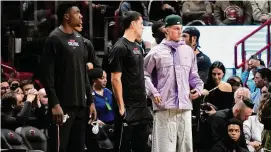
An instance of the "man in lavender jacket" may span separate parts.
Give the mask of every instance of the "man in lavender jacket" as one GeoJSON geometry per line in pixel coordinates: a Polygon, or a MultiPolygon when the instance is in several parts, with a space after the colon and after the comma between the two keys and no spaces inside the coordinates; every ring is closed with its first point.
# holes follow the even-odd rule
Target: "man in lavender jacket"
{"type": "Polygon", "coordinates": [[[152,146],[152,152],[193,152],[192,139],[192,132],[191,115],[192,105],[191,101],[199,97],[203,89],[203,83],[198,74],[197,63],[196,58],[192,49],[182,41],[180,40],[182,32],[182,20],[180,16],[176,15],[170,15],[165,18],[166,38],[160,44],[151,49],[151,50],[144,60],[144,67],[145,83],[148,96],[153,99],[154,116],[152,146]]]}

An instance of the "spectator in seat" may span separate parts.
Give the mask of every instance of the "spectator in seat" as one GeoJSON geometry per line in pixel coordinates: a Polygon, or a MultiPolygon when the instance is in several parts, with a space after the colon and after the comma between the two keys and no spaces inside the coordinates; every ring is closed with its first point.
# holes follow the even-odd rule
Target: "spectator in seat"
{"type": "Polygon", "coordinates": [[[232,108],[234,104],[234,96],[231,85],[229,83],[225,82],[222,81],[223,78],[225,74],[225,67],[222,62],[218,61],[215,61],[210,67],[208,77],[204,87],[208,91],[208,95],[206,97],[205,101],[209,103],[210,103],[216,107],[215,109],[220,110],[230,108],[232,108]],[[211,92],[209,92],[210,90],[214,90],[211,92]]]}
{"type": "Polygon", "coordinates": [[[252,9],[251,5],[249,1],[240,1],[228,0],[226,1],[216,1],[214,8],[214,17],[218,25],[250,25],[252,20],[252,9]]]}
{"type": "Polygon", "coordinates": [[[249,90],[250,89],[248,89],[244,87],[241,87],[237,89],[234,94],[234,103],[235,101],[234,105],[235,104],[240,101],[241,101],[246,98],[250,99],[251,98],[251,94],[249,90]]]}
{"type": "Polygon", "coordinates": [[[17,97],[17,106],[21,107],[24,106],[24,101],[25,97],[24,99],[25,96],[21,88],[20,87],[16,89],[15,92],[18,96],[17,97]]]}
{"type": "Polygon", "coordinates": [[[152,36],[154,37],[155,41],[151,43],[151,48],[152,48],[157,45],[161,43],[162,40],[166,37],[165,35],[166,33],[165,26],[164,22],[160,21],[156,21],[158,22],[154,22],[152,26],[152,36]]]}
{"type": "MultiPolygon", "coordinates": [[[[227,124],[230,119],[235,118],[243,122],[243,121],[247,120],[250,115],[252,114],[254,105],[250,99],[245,98],[241,101],[238,102],[231,108],[226,109],[217,111],[217,112],[209,117],[207,121],[209,127],[206,127],[204,131],[204,136],[203,136],[201,144],[203,144],[205,148],[204,148],[207,152],[214,145],[221,141],[223,138],[227,137],[227,131],[226,133],[227,128],[227,124]]],[[[247,146],[245,141],[244,134],[245,133],[241,132],[243,138],[242,139],[241,138],[239,143],[241,147],[247,149],[247,146]]]]}
{"type": "Polygon", "coordinates": [[[154,22],[156,21],[160,21],[164,20],[166,16],[174,14],[177,15],[181,15],[180,13],[181,11],[180,2],[176,0],[171,1],[165,0],[151,0],[149,3],[148,7],[148,11],[150,20],[154,22]]]}
{"type": "Polygon", "coordinates": [[[233,92],[235,92],[238,88],[243,87],[243,84],[241,78],[238,76],[232,76],[228,78],[227,83],[229,83],[232,87],[233,92]]]}
{"type": "Polygon", "coordinates": [[[38,93],[39,98],[41,102],[41,104],[46,105],[44,106],[48,106],[48,98],[44,88],[43,88],[39,90],[38,93]]]}
{"type": "Polygon", "coordinates": [[[258,112],[259,104],[260,106],[260,101],[262,97],[261,90],[265,85],[267,82],[271,82],[271,70],[270,70],[267,68],[261,68],[263,69],[259,69],[256,73],[254,79],[256,87],[256,88],[260,88],[256,90],[258,91],[253,92],[251,96],[252,100],[254,104],[254,112],[256,113],[258,112]]]}
{"type": "Polygon", "coordinates": [[[206,83],[208,75],[209,68],[211,65],[211,63],[210,58],[201,51],[200,51],[199,47],[200,49],[199,43],[200,33],[198,29],[194,27],[188,27],[183,30],[183,34],[182,36],[186,44],[190,46],[194,51],[194,55],[195,54],[197,59],[198,73],[201,79],[204,83],[206,83]]]}
{"type": "Polygon", "coordinates": [[[265,152],[271,151],[271,83],[268,83],[268,93],[265,94],[261,101],[261,103],[259,107],[259,111],[258,115],[259,117],[259,121],[264,125],[264,129],[262,135],[262,146],[265,152]]]}
{"type": "Polygon", "coordinates": [[[8,81],[6,80],[2,80],[1,85],[1,96],[2,96],[6,93],[10,91],[10,87],[8,81]]]}
{"type": "Polygon", "coordinates": [[[134,11],[138,12],[142,14],[143,21],[143,25],[146,26],[150,25],[153,23],[149,22],[149,18],[146,6],[145,5],[144,1],[131,1],[125,0],[121,3],[120,8],[120,13],[122,17],[129,11],[134,11]]]}
{"type": "Polygon", "coordinates": [[[252,6],[253,14],[253,16],[254,22],[259,23],[263,23],[270,19],[271,17],[271,4],[269,0],[258,1],[256,0],[251,0],[250,2],[252,6]]]}
{"type": "MultiPolygon", "coordinates": [[[[93,82],[93,91],[94,101],[97,112],[97,121],[99,124],[99,126],[111,125],[112,127],[114,124],[114,120],[113,101],[113,96],[112,92],[108,89],[106,88],[107,78],[106,72],[99,68],[97,68],[88,72],[90,73],[88,73],[90,80],[94,81],[93,82]]],[[[91,135],[92,130],[90,126],[94,124],[88,124],[86,131],[86,145],[89,152],[95,151],[96,152],[100,152],[102,151],[99,147],[96,139],[94,141],[91,135]]],[[[113,140],[111,136],[111,141],[113,140]]]]}
{"type": "Polygon", "coordinates": [[[257,70],[258,70],[265,67],[265,63],[260,59],[258,59],[256,55],[252,55],[248,60],[245,66],[245,71],[241,74],[241,78],[243,83],[243,85],[248,87],[252,93],[258,90],[256,89],[258,88],[256,88],[254,80],[250,79],[249,78],[250,72],[252,71],[254,77],[255,75],[257,70]]]}
{"type": "Polygon", "coordinates": [[[14,92],[10,92],[4,95],[3,95],[2,99],[1,108],[1,128],[4,128],[14,130],[19,127],[24,126],[22,125],[27,125],[32,124],[28,122],[32,120],[32,118],[28,116],[30,116],[32,107],[32,103],[36,97],[37,95],[37,91],[34,89],[30,89],[28,92],[28,94],[24,105],[22,109],[17,113],[15,109],[18,108],[17,102],[18,98],[18,95],[14,92]]]}
{"type": "Polygon", "coordinates": [[[29,90],[34,88],[34,85],[32,81],[30,80],[23,80],[20,85],[20,86],[22,89],[25,95],[27,95],[27,93],[29,90]]]}
{"type": "Polygon", "coordinates": [[[262,123],[260,123],[260,122],[257,115],[252,115],[254,116],[249,116],[248,120],[244,121],[243,125],[245,138],[246,139],[246,143],[249,151],[252,152],[256,152],[254,151],[260,152],[264,152],[262,148],[261,150],[261,143],[262,137],[261,135],[264,127],[262,123]]]}
{"type": "Polygon", "coordinates": [[[137,38],[136,41],[136,42],[138,45],[140,49],[143,54],[144,57],[148,54],[151,48],[151,43],[147,41],[145,41],[141,38],[137,38]]]}
{"type": "Polygon", "coordinates": [[[211,152],[248,152],[246,149],[242,148],[239,144],[239,142],[242,137],[241,137],[243,129],[242,124],[242,122],[237,119],[233,118],[232,119],[231,118],[227,124],[227,135],[225,135],[225,138],[221,141],[214,145],[210,151],[211,152]]]}
{"type": "Polygon", "coordinates": [[[210,2],[209,1],[193,0],[187,0],[189,1],[185,1],[182,7],[183,18],[184,20],[184,24],[186,24],[192,21],[196,20],[200,20],[207,21],[207,19],[211,19],[213,18],[212,13],[212,6],[210,2]]]}
{"type": "Polygon", "coordinates": [[[20,80],[16,79],[10,79],[9,82],[10,86],[10,90],[15,91],[19,86],[20,88],[20,80]]]}
{"type": "Polygon", "coordinates": [[[113,124],[114,119],[113,106],[113,100],[112,91],[106,88],[107,79],[107,75],[106,72],[99,68],[98,68],[94,70],[93,70],[88,73],[90,78],[93,80],[93,88],[94,102],[96,107],[97,113],[97,117],[99,121],[100,119],[101,124],[113,124]]]}

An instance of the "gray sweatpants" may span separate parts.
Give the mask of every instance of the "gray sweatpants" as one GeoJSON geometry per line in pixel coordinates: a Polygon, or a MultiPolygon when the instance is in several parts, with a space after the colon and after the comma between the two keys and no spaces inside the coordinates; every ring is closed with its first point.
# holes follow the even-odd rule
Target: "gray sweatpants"
{"type": "Polygon", "coordinates": [[[193,151],[192,140],[192,129],[191,114],[191,110],[171,109],[166,110],[156,111],[154,114],[153,132],[152,139],[152,152],[191,152],[193,151]]]}

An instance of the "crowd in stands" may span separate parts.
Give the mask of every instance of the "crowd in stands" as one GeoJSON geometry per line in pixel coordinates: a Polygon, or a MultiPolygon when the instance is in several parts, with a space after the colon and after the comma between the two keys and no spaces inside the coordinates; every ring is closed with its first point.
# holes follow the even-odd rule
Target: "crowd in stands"
{"type": "MultiPolygon", "coordinates": [[[[105,19],[109,20],[109,40],[113,39],[114,40],[121,35],[120,22],[121,18],[125,12],[133,10],[143,14],[144,26],[149,26],[158,21],[162,21],[168,14],[174,14],[182,16],[184,26],[185,25],[255,25],[263,23],[271,18],[270,12],[271,10],[270,2],[266,0],[262,1],[253,0],[233,1],[235,0],[221,1],[214,1],[208,0],[204,1],[196,0],[195,1],[191,0],[183,1],[184,0],[168,1],[155,0],[145,1],[135,1],[124,0],[120,1],[92,1],[92,11],[93,29],[93,35],[97,37],[103,37],[105,33],[103,25],[105,19]]],[[[39,34],[37,35],[48,35],[55,27],[56,16],[54,4],[53,2],[45,1],[44,2],[40,1],[37,6],[37,11],[33,12],[34,3],[30,1],[25,1],[23,5],[24,20],[33,20],[34,16],[33,14],[37,14],[39,34]]],[[[83,26],[84,28],[82,34],[88,38],[89,38],[89,7],[90,3],[87,1],[80,1],[78,4],[84,17],[83,20],[83,26]]],[[[4,15],[2,20],[5,20],[9,17],[4,15]]]]}
{"type": "MultiPolygon", "coordinates": [[[[224,64],[219,61],[211,62],[210,58],[201,50],[199,45],[200,33],[196,27],[191,26],[183,29],[182,36],[183,43],[192,48],[197,59],[197,67],[200,78],[204,84],[204,90],[200,97],[193,102],[193,116],[192,120],[193,126],[193,149],[198,152],[223,152],[234,151],[238,152],[271,151],[271,70],[270,65],[265,65],[263,61],[256,56],[252,56],[247,60],[245,71],[239,76],[235,75],[223,81],[226,71],[224,64]],[[248,79],[251,71],[253,75],[253,79],[248,79]]],[[[258,1],[254,0],[248,1],[160,1],[156,0],[146,1],[123,1],[119,2],[111,7],[117,7],[111,10],[118,10],[120,16],[125,15],[126,12],[133,10],[141,13],[145,26],[152,26],[152,31],[155,42],[146,42],[140,38],[136,40],[139,49],[146,56],[152,48],[160,44],[165,37],[165,27],[164,18],[170,14],[174,14],[182,16],[184,25],[243,25],[260,24],[265,22],[271,18],[271,3],[268,1],[258,1]]],[[[50,122],[51,116],[48,110],[48,98],[45,89],[41,86],[37,87],[32,80],[25,80],[21,81],[12,79],[1,79],[1,143],[3,142],[1,149],[9,149],[13,148],[22,149],[47,151],[46,142],[49,137],[48,130],[51,126],[50,122]]],[[[85,39],[84,41],[89,53],[86,66],[88,67],[88,77],[93,91],[92,92],[97,113],[97,120],[94,122],[86,122],[86,141],[85,139],[86,150],[90,152],[102,152],[113,151],[118,146],[119,138],[118,133],[119,117],[117,105],[115,102],[111,88],[107,81],[110,77],[106,70],[106,67],[97,61],[93,45],[89,40],[85,39]]],[[[99,4],[99,1],[94,1],[92,5],[93,9],[100,9],[99,13],[105,13],[101,10],[109,6],[106,4],[99,4]]],[[[151,111],[153,110],[151,96],[147,91],[148,99],[148,105],[151,111]]],[[[147,144],[151,147],[152,124],[149,124],[149,131],[150,137],[147,144]]],[[[82,32],[82,29],[74,29],[75,31],[82,32]]],[[[88,4],[83,3],[81,9],[88,4]]],[[[114,16],[114,13],[107,16],[114,16]]]]}

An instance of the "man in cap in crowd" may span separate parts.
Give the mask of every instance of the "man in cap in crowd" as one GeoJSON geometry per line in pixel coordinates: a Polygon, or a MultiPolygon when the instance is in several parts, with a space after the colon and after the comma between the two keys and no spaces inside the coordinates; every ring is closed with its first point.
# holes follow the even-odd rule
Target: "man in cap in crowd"
{"type": "MultiPolygon", "coordinates": [[[[227,123],[230,119],[235,118],[243,122],[244,121],[248,119],[248,117],[252,115],[254,105],[250,99],[245,97],[245,98],[236,102],[233,108],[225,109],[217,111],[217,112],[209,117],[208,116],[207,123],[207,129],[203,131],[205,132],[200,136],[201,144],[201,151],[208,152],[209,152],[213,145],[217,144],[218,143],[223,139],[225,139],[227,135],[226,130],[227,132],[227,123]]],[[[244,132],[240,132],[242,137],[239,142],[239,145],[243,148],[247,149],[247,147],[244,136],[244,132]]]]}
{"type": "Polygon", "coordinates": [[[157,45],[161,43],[160,42],[165,38],[165,26],[164,22],[160,21],[156,21],[158,22],[154,22],[152,26],[152,34],[153,32],[152,36],[153,36],[155,40],[156,41],[152,42],[151,47],[152,48],[157,45]]]}
{"type": "Polygon", "coordinates": [[[204,83],[206,83],[208,75],[209,68],[211,64],[210,58],[201,51],[199,50],[200,46],[199,45],[199,41],[200,33],[198,29],[194,27],[188,27],[183,30],[183,36],[182,34],[183,39],[187,45],[188,45],[193,49],[197,59],[198,73],[201,79],[204,83]]]}
{"type": "Polygon", "coordinates": [[[192,48],[181,41],[182,27],[182,20],[180,16],[176,15],[170,15],[165,18],[166,38],[160,44],[153,48],[151,50],[144,60],[144,64],[145,84],[150,96],[153,100],[154,118],[153,128],[152,151],[155,152],[164,152],[169,151],[184,152],[193,152],[192,139],[192,132],[191,115],[192,105],[191,100],[198,98],[200,96],[203,89],[203,83],[198,74],[196,57],[192,48]]]}

